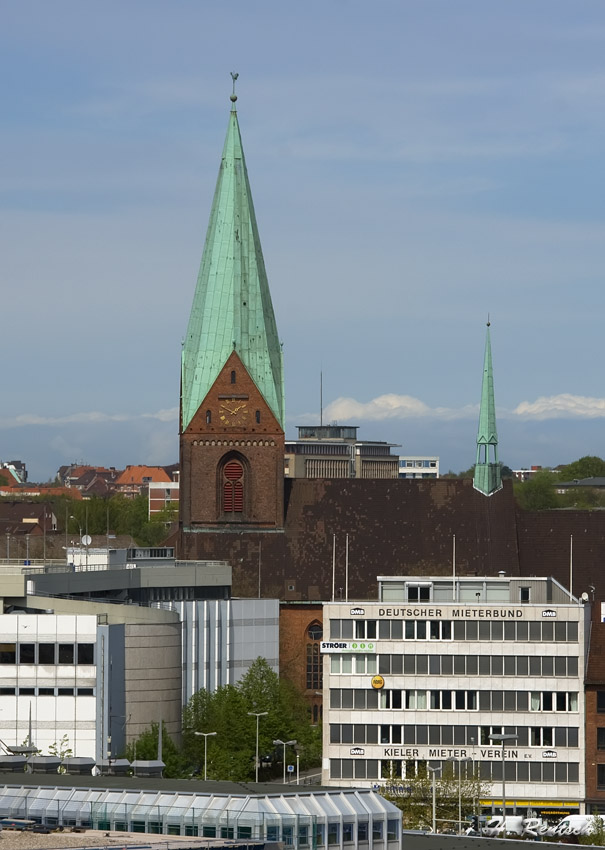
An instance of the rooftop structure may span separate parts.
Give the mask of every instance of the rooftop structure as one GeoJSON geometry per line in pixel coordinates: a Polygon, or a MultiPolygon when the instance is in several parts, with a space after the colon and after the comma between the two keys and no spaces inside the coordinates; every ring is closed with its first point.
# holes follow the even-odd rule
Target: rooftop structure
{"type": "Polygon", "coordinates": [[[286,478],[398,478],[398,457],[391,454],[391,448],[396,445],[380,441],[368,441],[357,439],[358,426],[332,424],[315,426],[298,426],[298,440],[285,442],[285,464],[284,469],[286,478]]]}
{"type": "Polygon", "coordinates": [[[439,456],[414,455],[399,455],[399,478],[410,479],[435,479],[439,478],[439,456]]]}

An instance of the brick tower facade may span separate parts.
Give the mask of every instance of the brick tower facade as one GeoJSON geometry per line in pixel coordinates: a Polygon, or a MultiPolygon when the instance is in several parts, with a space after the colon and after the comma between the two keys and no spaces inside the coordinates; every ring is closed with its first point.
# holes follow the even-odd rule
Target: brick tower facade
{"type": "Polygon", "coordinates": [[[245,526],[259,528],[278,528],[283,526],[284,452],[284,431],[252,379],[237,353],[233,351],[191,422],[181,433],[181,520],[184,528],[214,527],[245,526]]]}

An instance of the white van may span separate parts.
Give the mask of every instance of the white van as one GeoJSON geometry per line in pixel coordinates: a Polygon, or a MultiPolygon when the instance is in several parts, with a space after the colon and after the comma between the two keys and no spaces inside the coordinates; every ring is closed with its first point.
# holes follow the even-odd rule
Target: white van
{"type": "Polygon", "coordinates": [[[569,815],[564,818],[555,826],[549,828],[547,835],[559,836],[570,835],[581,835],[590,834],[594,829],[594,815],[569,815]]]}

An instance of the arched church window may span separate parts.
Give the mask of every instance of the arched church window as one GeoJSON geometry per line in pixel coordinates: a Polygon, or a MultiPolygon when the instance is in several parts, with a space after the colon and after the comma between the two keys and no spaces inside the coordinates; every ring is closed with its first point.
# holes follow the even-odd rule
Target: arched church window
{"type": "Polygon", "coordinates": [[[239,461],[234,459],[227,462],[223,469],[223,513],[242,513],[244,508],[244,467],[239,461]]]}
{"type": "Polygon", "coordinates": [[[236,372],[237,371],[233,370],[231,372],[231,384],[235,384],[236,382],[236,372]]]}
{"type": "Polygon", "coordinates": [[[322,678],[322,661],[320,653],[320,642],[323,636],[323,630],[322,626],[319,622],[315,621],[307,627],[307,634],[308,642],[306,648],[307,657],[306,658],[307,665],[306,674],[306,684],[307,690],[317,690],[321,689],[323,685],[322,678]]]}
{"type": "Polygon", "coordinates": [[[256,410],[255,416],[255,420],[257,424],[260,424],[261,420],[261,415],[260,410],[256,410]]]}
{"type": "Polygon", "coordinates": [[[207,410],[206,413],[206,424],[211,424],[212,414],[211,415],[211,410],[207,410]]]}

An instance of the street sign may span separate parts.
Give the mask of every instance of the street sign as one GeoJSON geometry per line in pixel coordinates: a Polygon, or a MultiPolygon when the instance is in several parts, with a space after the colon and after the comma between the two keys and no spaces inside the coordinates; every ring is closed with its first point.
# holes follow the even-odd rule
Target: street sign
{"type": "Polygon", "coordinates": [[[293,773],[295,769],[294,765],[289,764],[288,766],[287,764],[287,772],[289,773],[293,773]]]}

